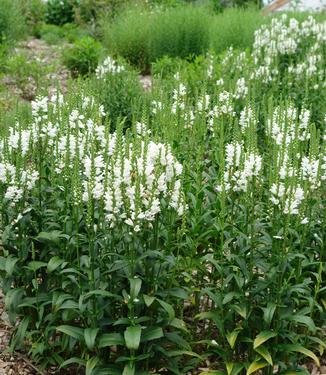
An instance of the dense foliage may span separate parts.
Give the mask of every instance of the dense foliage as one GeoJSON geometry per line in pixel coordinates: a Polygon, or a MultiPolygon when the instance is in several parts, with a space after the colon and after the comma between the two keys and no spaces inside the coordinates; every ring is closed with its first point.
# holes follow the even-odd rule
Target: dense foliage
{"type": "Polygon", "coordinates": [[[0,49],[3,44],[11,44],[21,37],[25,30],[25,21],[22,15],[21,9],[18,0],[0,0],[0,49]]]}
{"type": "MultiPolygon", "coordinates": [[[[122,27],[130,20],[118,18],[109,26],[113,41],[132,40],[123,53],[124,43],[115,50],[132,63],[147,67],[155,60],[152,90],[144,93],[137,76],[124,60],[108,57],[98,65],[99,43],[89,38],[77,42],[63,54],[72,71],[86,75],[85,80],[72,81],[66,95],[40,96],[32,102],[30,111],[17,112],[7,121],[0,138],[0,207],[2,240],[0,266],[6,308],[14,328],[10,346],[15,349],[28,348],[30,356],[41,366],[82,367],[87,375],[168,373],[183,374],[209,367],[202,374],[249,375],[257,371],[264,374],[305,373],[302,363],[307,358],[318,365],[325,350],[326,302],[325,224],[326,140],[325,120],[326,110],[326,22],[309,17],[300,21],[283,15],[262,26],[253,35],[251,30],[240,40],[229,25],[225,32],[239,49],[231,48],[220,54],[225,47],[215,34],[216,52],[205,53],[212,39],[205,26],[213,18],[205,9],[195,22],[195,7],[143,14],[125,13],[137,26],[132,33],[122,27]]],[[[240,13],[231,10],[230,15],[239,21],[240,13]]],[[[249,10],[246,15],[254,20],[256,16],[249,10]]],[[[14,59],[12,66],[23,65],[14,59]]]]}
{"type": "Polygon", "coordinates": [[[46,11],[45,16],[47,23],[57,25],[62,25],[66,23],[71,23],[74,19],[74,6],[75,0],[48,0],[46,3],[46,11]]]}
{"type": "Polygon", "coordinates": [[[76,41],[73,46],[69,47],[64,51],[63,55],[63,59],[65,64],[74,76],[81,75],[85,75],[95,71],[99,61],[101,55],[102,49],[101,44],[89,36],[86,36],[76,41]]]}

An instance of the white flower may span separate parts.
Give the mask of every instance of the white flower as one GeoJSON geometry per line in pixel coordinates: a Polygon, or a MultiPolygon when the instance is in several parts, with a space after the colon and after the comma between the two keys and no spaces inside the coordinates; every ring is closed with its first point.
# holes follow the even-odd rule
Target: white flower
{"type": "Polygon", "coordinates": [[[309,219],[306,217],[302,219],[300,223],[302,224],[306,224],[309,223],[309,219]]]}
{"type": "Polygon", "coordinates": [[[126,68],[121,65],[120,65],[109,56],[103,61],[103,63],[96,68],[95,72],[96,76],[98,79],[102,78],[108,73],[113,74],[117,74],[123,72],[125,69],[126,68]]]}

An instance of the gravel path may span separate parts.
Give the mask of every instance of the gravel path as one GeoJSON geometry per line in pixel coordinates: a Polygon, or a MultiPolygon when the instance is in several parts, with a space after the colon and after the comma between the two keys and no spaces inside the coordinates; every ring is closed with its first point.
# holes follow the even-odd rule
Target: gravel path
{"type": "Polygon", "coordinates": [[[51,95],[59,88],[64,93],[67,89],[67,81],[69,77],[69,71],[61,64],[61,55],[62,49],[66,48],[68,44],[64,41],[59,45],[50,45],[39,39],[33,38],[20,42],[9,59],[9,72],[1,79],[1,83],[5,86],[7,91],[10,95],[26,101],[34,100],[39,90],[44,91],[51,95]],[[15,64],[19,66],[11,72],[10,69],[10,64],[15,64]]]}

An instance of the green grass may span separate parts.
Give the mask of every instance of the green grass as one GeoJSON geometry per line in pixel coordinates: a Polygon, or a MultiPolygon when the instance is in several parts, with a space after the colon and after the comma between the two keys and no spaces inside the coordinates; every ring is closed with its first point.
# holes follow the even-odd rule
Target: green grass
{"type": "Polygon", "coordinates": [[[215,14],[209,6],[201,6],[186,5],[152,12],[147,9],[137,6],[122,13],[112,21],[108,19],[102,20],[103,43],[113,55],[123,56],[129,63],[143,71],[148,71],[150,64],[165,56],[185,58],[193,57],[205,53],[210,49],[219,54],[230,47],[245,49],[251,47],[254,37],[254,32],[263,22],[268,22],[268,18],[262,16],[260,12],[253,8],[243,9],[236,8],[232,9],[226,9],[223,13],[215,14]]]}
{"type": "Polygon", "coordinates": [[[260,12],[252,8],[246,9],[232,8],[226,10],[222,13],[214,16],[210,28],[210,46],[216,53],[220,53],[232,46],[233,47],[239,49],[246,49],[251,47],[254,39],[254,32],[264,23],[270,19],[267,17],[263,17],[260,12]]]}
{"type": "Polygon", "coordinates": [[[19,1],[15,0],[0,0],[0,44],[11,44],[15,41],[23,36],[26,30],[25,25],[25,21],[22,15],[21,9],[19,1]]]}

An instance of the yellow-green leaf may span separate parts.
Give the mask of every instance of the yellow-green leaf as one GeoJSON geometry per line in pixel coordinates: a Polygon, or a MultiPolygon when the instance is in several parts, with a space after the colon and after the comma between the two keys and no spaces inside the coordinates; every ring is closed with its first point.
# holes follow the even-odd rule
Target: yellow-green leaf
{"type": "Polygon", "coordinates": [[[242,318],[246,319],[247,317],[247,309],[246,305],[235,305],[233,307],[234,309],[242,318]]]}
{"type": "Polygon", "coordinates": [[[234,364],[230,362],[227,362],[226,365],[227,374],[230,375],[233,369],[234,364]]]}
{"type": "Polygon", "coordinates": [[[255,349],[268,340],[273,337],[277,336],[277,333],[270,331],[263,331],[257,335],[254,341],[254,345],[253,343],[254,349],[255,349]]]}
{"type": "Polygon", "coordinates": [[[305,356],[309,357],[314,360],[314,361],[319,368],[320,366],[320,362],[317,356],[310,350],[306,348],[301,345],[297,344],[290,344],[282,346],[283,349],[290,352],[298,352],[305,355],[305,356]]]}
{"type": "Polygon", "coordinates": [[[266,367],[269,364],[266,362],[261,362],[255,361],[251,363],[247,370],[246,375],[249,375],[262,368],[266,367]]]}
{"type": "Polygon", "coordinates": [[[235,345],[238,335],[241,330],[241,328],[236,328],[236,329],[226,335],[227,340],[231,348],[233,349],[235,345]]]}
{"type": "Polygon", "coordinates": [[[323,305],[325,310],[326,310],[326,300],[322,299],[321,300],[321,301],[323,305]]]}
{"type": "Polygon", "coordinates": [[[271,355],[267,349],[263,346],[261,346],[255,349],[255,351],[259,354],[272,366],[273,366],[273,363],[271,355]]]}

